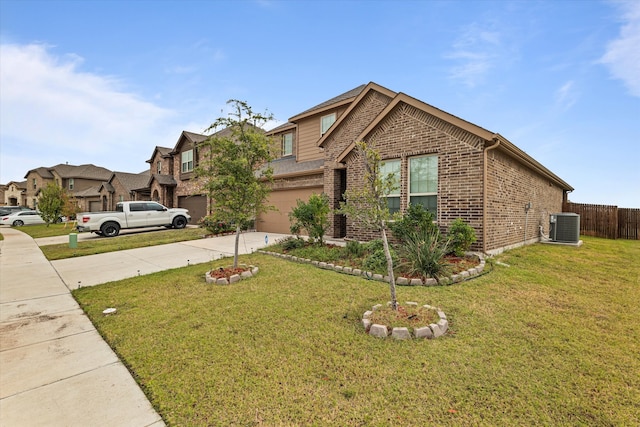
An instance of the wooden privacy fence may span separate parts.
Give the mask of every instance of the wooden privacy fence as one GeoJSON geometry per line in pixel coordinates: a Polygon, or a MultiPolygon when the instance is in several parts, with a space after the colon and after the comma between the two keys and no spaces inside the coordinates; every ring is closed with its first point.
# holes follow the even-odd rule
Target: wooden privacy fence
{"type": "Polygon", "coordinates": [[[580,234],[589,236],[593,236],[614,239],[619,238],[636,240],[640,239],[640,209],[617,208],[617,206],[585,204],[567,202],[563,204],[563,212],[570,212],[580,214],[580,234]]]}

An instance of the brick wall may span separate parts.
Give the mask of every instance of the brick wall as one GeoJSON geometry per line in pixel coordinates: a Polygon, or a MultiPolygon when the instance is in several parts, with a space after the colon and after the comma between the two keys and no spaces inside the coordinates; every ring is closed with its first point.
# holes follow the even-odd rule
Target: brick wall
{"type": "Polygon", "coordinates": [[[508,248],[521,245],[525,242],[537,241],[539,237],[539,228],[541,224],[546,235],[549,231],[549,214],[553,213],[562,212],[563,190],[545,178],[508,156],[498,148],[487,153],[487,209],[486,213],[487,241],[486,251],[491,253],[498,252],[503,248],[508,248]],[[530,202],[532,206],[526,214],[525,205],[530,202]]]}
{"type": "MultiPolygon", "coordinates": [[[[436,155],[438,159],[438,204],[437,223],[444,231],[455,218],[462,218],[475,229],[478,241],[473,249],[482,248],[483,170],[483,140],[424,112],[406,104],[399,104],[365,139],[378,150],[383,160],[399,159],[401,163],[401,210],[407,209],[409,199],[408,188],[408,162],[411,157],[426,155],[436,155]]],[[[352,154],[346,158],[347,166],[347,181],[349,188],[356,188],[361,185],[364,172],[363,165],[359,158],[352,154]]],[[[367,240],[378,237],[379,233],[364,229],[358,224],[347,220],[347,237],[362,240],[367,240]]]]}
{"type": "MultiPolygon", "coordinates": [[[[330,136],[325,142],[324,147],[325,162],[324,169],[324,191],[329,197],[331,209],[339,208],[339,203],[342,198],[339,168],[344,167],[336,164],[335,160],[358,136],[391,101],[389,97],[378,92],[372,91],[367,94],[350,114],[330,136]]],[[[342,217],[330,215],[330,223],[327,235],[341,238],[340,233],[342,217]]],[[[351,177],[347,176],[348,185],[354,182],[351,177]]]]}

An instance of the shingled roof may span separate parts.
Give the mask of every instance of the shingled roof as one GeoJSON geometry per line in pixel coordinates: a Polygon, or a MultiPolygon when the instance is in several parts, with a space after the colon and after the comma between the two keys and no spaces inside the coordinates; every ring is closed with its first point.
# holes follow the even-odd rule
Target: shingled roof
{"type": "Polygon", "coordinates": [[[90,164],[77,165],[61,164],[50,167],[41,167],[28,171],[25,178],[32,172],[37,172],[42,178],[54,179],[53,170],[63,179],[71,178],[95,180],[100,180],[107,181],[111,175],[113,173],[108,169],[90,164]]]}
{"type": "Polygon", "coordinates": [[[298,114],[290,119],[290,121],[295,121],[314,112],[319,112],[325,108],[340,103],[350,100],[358,96],[367,85],[363,84],[359,86],[335,97],[321,103],[298,114]]]}
{"type": "Polygon", "coordinates": [[[123,172],[114,172],[108,182],[110,185],[114,179],[118,179],[122,186],[126,188],[129,192],[140,189],[148,188],[149,181],[150,177],[150,173],[148,170],[138,174],[123,172]]]}

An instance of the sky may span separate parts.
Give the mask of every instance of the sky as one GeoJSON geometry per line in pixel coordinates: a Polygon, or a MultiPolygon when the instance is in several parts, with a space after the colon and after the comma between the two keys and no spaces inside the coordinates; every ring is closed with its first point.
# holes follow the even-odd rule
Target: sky
{"type": "Polygon", "coordinates": [[[182,131],[201,133],[216,119],[229,113],[227,100],[245,100],[255,112],[273,114],[269,129],[328,99],[371,81],[397,92],[402,92],[505,137],[576,189],[568,197],[573,202],[640,208],[640,1],[541,0],[497,1],[482,0],[452,1],[324,1],[88,0],[0,0],[0,183],[23,180],[29,170],[43,166],[92,163],[114,171],[141,173],[156,146],[174,147],[182,131]]]}

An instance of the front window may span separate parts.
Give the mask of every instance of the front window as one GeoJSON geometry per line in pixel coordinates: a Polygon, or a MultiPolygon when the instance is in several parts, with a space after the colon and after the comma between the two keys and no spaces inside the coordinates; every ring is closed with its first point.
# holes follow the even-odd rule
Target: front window
{"type": "Polygon", "coordinates": [[[400,159],[395,160],[387,160],[381,163],[379,171],[381,178],[383,182],[390,180],[391,188],[386,196],[387,204],[390,213],[394,213],[400,211],[400,186],[401,164],[400,159]]]}
{"type": "Polygon", "coordinates": [[[32,185],[34,190],[37,189],[37,183],[36,178],[33,178],[32,181],[32,185]]]}
{"type": "Polygon", "coordinates": [[[69,188],[69,190],[73,190],[74,188],[75,182],[74,184],[74,179],[72,178],[70,178],[68,182],[69,188]]]}
{"type": "Polygon", "coordinates": [[[409,159],[409,204],[420,204],[437,218],[437,200],[438,178],[438,156],[422,156],[409,159]]]}
{"type": "Polygon", "coordinates": [[[161,174],[162,169],[162,165],[161,161],[158,161],[157,164],[157,174],[161,174]]]}
{"type": "Polygon", "coordinates": [[[193,171],[193,150],[190,150],[182,152],[181,162],[182,166],[181,169],[182,173],[184,173],[193,171]]]}
{"type": "Polygon", "coordinates": [[[286,156],[294,154],[293,153],[293,133],[287,133],[282,136],[282,156],[286,156]]]}
{"type": "Polygon", "coordinates": [[[336,120],[336,113],[332,113],[321,118],[321,135],[325,135],[324,134],[333,124],[336,120]]]}

